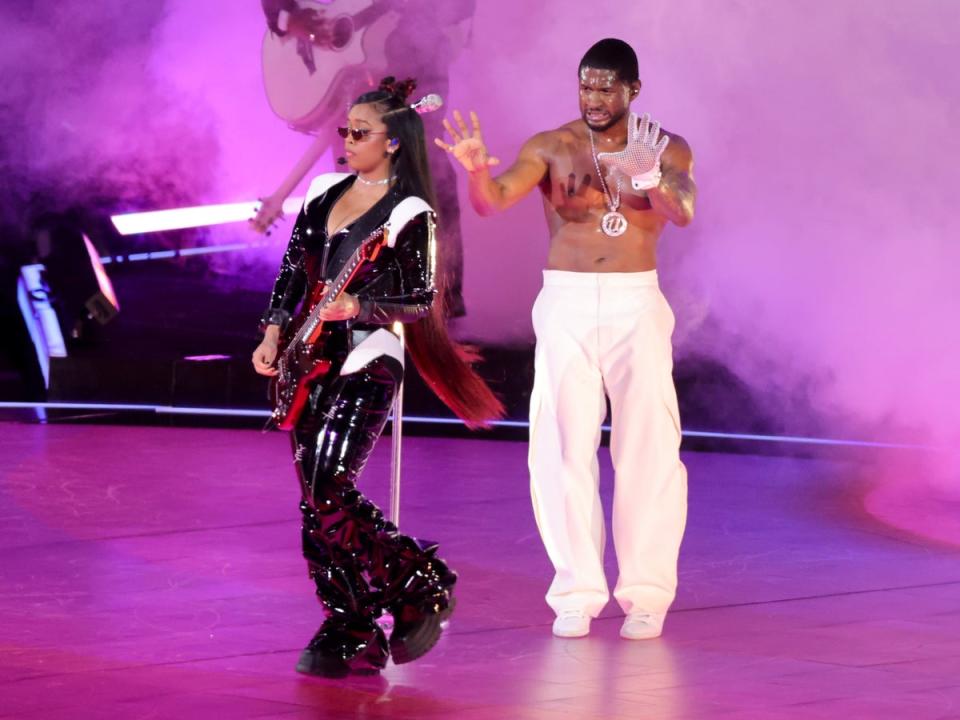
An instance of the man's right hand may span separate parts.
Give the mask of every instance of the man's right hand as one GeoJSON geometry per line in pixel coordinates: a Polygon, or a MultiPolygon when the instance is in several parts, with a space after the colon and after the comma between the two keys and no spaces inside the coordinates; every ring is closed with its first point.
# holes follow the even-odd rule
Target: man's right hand
{"type": "Polygon", "coordinates": [[[661,179],[661,158],[671,139],[665,134],[661,136],[660,122],[651,122],[650,115],[645,113],[640,119],[631,114],[628,120],[628,140],[625,150],[616,153],[602,152],[597,154],[598,161],[629,179],[634,190],[644,190],[657,187],[661,179]]]}
{"type": "Polygon", "coordinates": [[[475,112],[470,113],[473,128],[471,133],[459,111],[455,110],[453,114],[458,130],[445,118],[442,123],[453,141],[452,145],[436,137],[434,141],[436,145],[455,157],[468,172],[472,173],[481,171],[500,164],[499,159],[490,156],[482,139],[479,120],[475,112]]]}

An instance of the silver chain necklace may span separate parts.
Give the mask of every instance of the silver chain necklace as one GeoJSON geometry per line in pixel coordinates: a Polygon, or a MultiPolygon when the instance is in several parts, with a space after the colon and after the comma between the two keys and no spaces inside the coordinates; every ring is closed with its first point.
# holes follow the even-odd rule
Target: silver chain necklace
{"type": "Polygon", "coordinates": [[[588,127],[591,146],[591,152],[597,174],[603,190],[608,210],[602,217],[600,225],[603,232],[610,237],[617,237],[625,233],[628,226],[627,218],[619,210],[621,195],[621,178],[617,175],[615,197],[609,190],[599,163],[594,137],[592,129],[588,127]]]}
{"type": "Polygon", "coordinates": [[[368,180],[357,174],[356,176],[357,180],[363,184],[370,186],[374,186],[385,185],[389,183],[395,178],[389,177],[379,180],[374,181],[368,180]]]}

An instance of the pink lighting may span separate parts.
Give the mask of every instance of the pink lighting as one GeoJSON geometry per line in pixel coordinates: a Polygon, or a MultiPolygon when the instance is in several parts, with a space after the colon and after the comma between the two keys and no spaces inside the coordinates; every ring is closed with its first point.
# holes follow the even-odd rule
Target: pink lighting
{"type": "Polygon", "coordinates": [[[119,311],[119,304],[112,284],[104,268],[98,253],[89,238],[84,233],[83,237],[86,248],[99,285],[100,290],[113,307],[119,311]]]}

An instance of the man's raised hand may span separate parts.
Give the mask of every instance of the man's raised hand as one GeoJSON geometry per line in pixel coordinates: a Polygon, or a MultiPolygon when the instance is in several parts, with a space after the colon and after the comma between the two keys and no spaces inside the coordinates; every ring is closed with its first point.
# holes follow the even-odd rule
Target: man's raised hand
{"type": "Polygon", "coordinates": [[[615,153],[598,153],[598,160],[611,169],[617,171],[631,180],[633,189],[638,190],[656,187],[661,180],[661,158],[669,142],[669,136],[665,135],[661,136],[660,122],[651,122],[649,114],[644,114],[641,118],[631,115],[628,126],[628,141],[625,150],[615,153]]]}
{"type": "Polygon", "coordinates": [[[455,109],[453,116],[457,126],[456,130],[445,117],[443,124],[454,144],[449,144],[438,138],[434,140],[436,145],[454,156],[468,172],[477,172],[499,164],[499,159],[490,156],[482,139],[480,124],[479,120],[475,112],[470,112],[472,131],[467,126],[460,112],[455,109]]]}

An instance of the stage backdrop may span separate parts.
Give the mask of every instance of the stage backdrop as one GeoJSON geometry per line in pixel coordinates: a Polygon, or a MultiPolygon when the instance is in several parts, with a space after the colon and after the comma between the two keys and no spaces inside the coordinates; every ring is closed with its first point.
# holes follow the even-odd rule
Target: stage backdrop
{"type": "MultiPolygon", "coordinates": [[[[634,109],[649,112],[693,146],[700,197],[694,225],[666,230],[660,254],[663,286],[677,313],[677,357],[713,359],[732,369],[779,413],[821,414],[833,435],[865,434],[875,439],[957,445],[959,420],[960,311],[958,225],[955,193],[960,184],[960,75],[955,70],[960,4],[946,0],[823,0],[750,2],[735,0],[479,1],[467,46],[452,65],[448,107],[479,112],[491,150],[509,164],[526,137],[577,117],[577,60],[593,41],[612,34],[630,42],[638,51],[643,89],[634,109]]],[[[8,190],[20,177],[58,186],[60,201],[80,198],[92,188],[131,207],[242,200],[272,190],[309,142],[270,114],[259,74],[264,19],[258,2],[167,0],[142,6],[119,0],[4,5],[4,81],[0,94],[8,190]]],[[[467,316],[458,327],[463,334],[496,342],[531,338],[529,311],[536,293],[547,244],[539,197],[531,197],[500,217],[483,219],[464,208],[467,316]]],[[[238,257],[233,282],[269,284],[280,249],[238,257]]],[[[213,241],[234,241],[247,233],[239,225],[215,232],[213,241]]],[[[15,206],[20,190],[11,190],[2,202],[15,206]]]]}

